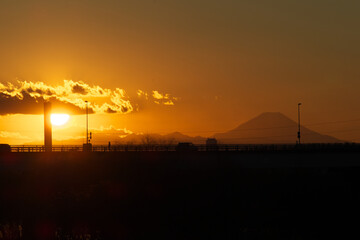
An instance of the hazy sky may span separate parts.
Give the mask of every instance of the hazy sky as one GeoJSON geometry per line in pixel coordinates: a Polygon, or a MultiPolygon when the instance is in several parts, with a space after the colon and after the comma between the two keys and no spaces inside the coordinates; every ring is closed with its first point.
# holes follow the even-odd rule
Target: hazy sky
{"type": "MultiPolygon", "coordinates": [[[[263,112],[272,111],[281,112],[295,120],[297,116],[297,103],[302,102],[303,124],[309,124],[360,119],[360,46],[359,15],[360,1],[344,0],[221,0],[130,0],[126,1],[110,0],[74,0],[70,1],[34,0],[0,0],[0,82],[4,85],[3,89],[10,89],[9,82],[19,87],[20,82],[42,83],[51,87],[64,86],[64,79],[82,83],[91,88],[96,86],[109,90],[108,101],[100,100],[99,106],[106,102],[119,112],[111,114],[100,111],[92,117],[92,128],[106,127],[125,128],[135,132],[158,132],[163,133],[179,131],[194,135],[199,134],[208,136],[218,131],[225,131],[263,112]],[[117,100],[128,101],[133,111],[119,110],[124,102],[115,102],[111,99],[121,90],[123,94],[117,100]],[[166,98],[154,98],[154,90],[166,98]],[[174,104],[165,104],[169,99],[174,104]],[[149,95],[141,95],[138,90],[149,95]]],[[[24,114],[21,110],[19,115],[8,115],[2,110],[0,120],[0,140],[6,141],[6,134],[19,134],[24,137],[32,138],[36,134],[42,139],[42,117],[24,114]],[[26,119],[40,119],[30,131],[27,124],[12,126],[9,120],[22,122],[26,119]]],[[[348,140],[360,140],[360,120],[343,123],[315,125],[312,129],[348,140]]],[[[6,109],[9,103],[2,96],[0,107],[6,109]]],[[[73,116],[79,120],[79,128],[82,116],[73,116]]]]}

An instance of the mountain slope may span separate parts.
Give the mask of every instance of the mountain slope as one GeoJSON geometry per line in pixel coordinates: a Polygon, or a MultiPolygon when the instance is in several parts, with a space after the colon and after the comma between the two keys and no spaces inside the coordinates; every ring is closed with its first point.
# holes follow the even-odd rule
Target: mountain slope
{"type": "MultiPolygon", "coordinates": [[[[265,112],[234,129],[224,133],[215,134],[214,137],[222,143],[245,144],[267,144],[296,143],[297,139],[298,124],[281,113],[275,112],[265,112]]],[[[342,142],[342,141],[330,136],[320,134],[301,125],[301,143],[331,143],[342,142]]]]}

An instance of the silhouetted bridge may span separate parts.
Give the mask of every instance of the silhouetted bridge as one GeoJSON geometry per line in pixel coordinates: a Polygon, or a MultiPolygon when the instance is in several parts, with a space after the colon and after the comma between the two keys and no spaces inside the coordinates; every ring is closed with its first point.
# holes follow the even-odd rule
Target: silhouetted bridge
{"type": "MultiPolygon", "coordinates": [[[[335,144],[303,144],[299,145],[293,144],[219,144],[215,146],[199,145],[193,145],[188,148],[179,148],[178,145],[114,145],[110,147],[106,145],[95,145],[91,148],[93,152],[133,152],[156,151],[184,151],[189,152],[194,151],[198,151],[202,152],[207,151],[218,151],[225,152],[223,151],[252,152],[267,152],[290,151],[360,151],[360,144],[354,143],[339,143],[335,144]]],[[[11,152],[45,152],[45,147],[41,145],[10,145],[11,152]]],[[[87,151],[80,145],[64,145],[62,146],[53,146],[51,150],[54,152],[78,152],[87,151]]]]}

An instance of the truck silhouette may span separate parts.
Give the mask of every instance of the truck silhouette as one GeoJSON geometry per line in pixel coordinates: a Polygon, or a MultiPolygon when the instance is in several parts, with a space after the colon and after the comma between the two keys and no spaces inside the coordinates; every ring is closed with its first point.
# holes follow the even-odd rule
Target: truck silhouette
{"type": "Polygon", "coordinates": [[[193,143],[189,142],[179,142],[177,146],[176,147],[176,151],[196,151],[198,150],[196,146],[193,143]]]}

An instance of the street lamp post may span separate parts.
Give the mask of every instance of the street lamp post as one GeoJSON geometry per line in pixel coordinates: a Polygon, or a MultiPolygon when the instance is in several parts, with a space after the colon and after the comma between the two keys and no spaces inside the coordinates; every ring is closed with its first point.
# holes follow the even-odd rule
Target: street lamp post
{"type": "Polygon", "coordinates": [[[88,101],[85,101],[86,105],[86,144],[88,144],[89,143],[88,138],[88,101]]]}
{"type": "Polygon", "coordinates": [[[297,135],[298,139],[298,144],[301,144],[301,132],[300,117],[300,109],[301,103],[298,103],[298,137],[297,135]]]}

